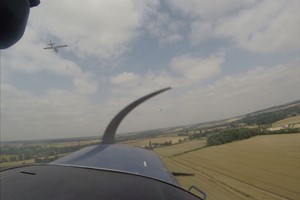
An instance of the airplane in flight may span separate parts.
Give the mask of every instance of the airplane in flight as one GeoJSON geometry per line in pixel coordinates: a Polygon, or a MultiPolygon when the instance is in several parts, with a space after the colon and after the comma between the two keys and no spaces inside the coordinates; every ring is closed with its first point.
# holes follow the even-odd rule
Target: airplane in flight
{"type": "Polygon", "coordinates": [[[55,45],[55,43],[52,43],[51,39],[50,42],[51,43],[46,44],[50,47],[46,47],[43,49],[52,49],[54,53],[55,51],[56,55],[58,52],[58,48],[68,47],[66,46],[68,45],[55,45]]]}
{"type": "Polygon", "coordinates": [[[122,110],[111,120],[104,133],[101,144],[87,147],[47,164],[36,164],[24,165],[7,169],[0,172],[1,194],[1,199],[29,199],[90,199],[121,200],[137,200],[141,199],[148,200],[200,200],[206,199],[206,193],[192,185],[189,190],[184,190],[177,181],[175,176],[190,176],[194,174],[178,172],[170,172],[162,162],[157,154],[151,150],[138,147],[132,147],[122,144],[115,144],[115,137],[117,128],[126,115],[136,107],[145,101],[172,88],[168,87],[149,94],[131,103],[122,110]],[[200,195],[196,196],[189,191],[193,189],[197,191],[200,195]]]}

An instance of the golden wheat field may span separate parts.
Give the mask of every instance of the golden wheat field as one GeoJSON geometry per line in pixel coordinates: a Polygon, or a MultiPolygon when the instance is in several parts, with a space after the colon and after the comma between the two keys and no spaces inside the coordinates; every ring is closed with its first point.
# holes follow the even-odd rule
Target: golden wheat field
{"type": "MultiPolygon", "coordinates": [[[[175,148],[177,145],[157,149],[168,168],[172,171],[188,172],[195,173],[197,176],[189,177],[179,177],[178,180],[183,187],[187,189],[190,185],[194,185],[207,192],[207,200],[214,200],[255,199],[259,200],[272,199],[300,199],[300,133],[298,134],[275,135],[259,136],[245,140],[218,146],[204,148],[177,156],[166,156],[163,152],[170,151],[170,148],[175,148]]],[[[185,145],[189,146],[189,141],[185,145]]]]}

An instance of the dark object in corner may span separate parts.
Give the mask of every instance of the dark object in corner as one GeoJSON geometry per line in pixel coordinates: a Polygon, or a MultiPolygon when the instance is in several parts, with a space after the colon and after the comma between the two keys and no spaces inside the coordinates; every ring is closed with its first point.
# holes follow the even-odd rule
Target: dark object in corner
{"type": "Polygon", "coordinates": [[[29,14],[30,10],[30,7],[33,7],[39,5],[40,1],[38,0],[1,0],[0,3],[0,49],[5,49],[10,47],[20,40],[20,39],[23,35],[26,27],[29,14]]]}

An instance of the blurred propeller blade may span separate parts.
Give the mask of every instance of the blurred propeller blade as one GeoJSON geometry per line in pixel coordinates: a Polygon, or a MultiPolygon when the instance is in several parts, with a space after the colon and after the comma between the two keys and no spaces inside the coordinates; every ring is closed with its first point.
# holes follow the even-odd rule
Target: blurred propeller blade
{"type": "Polygon", "coordinates": [[[172,88],[170,87],[169,87],[157,91],[147,95],[133,102],[127,106],[116,115],[111,121],[107,127],[102,138],[102,143],[105,144],[114,144],[114,140],[117,128],[126,115],[136,107],[142,103],[150,98],[159,94],[172,88]]]}

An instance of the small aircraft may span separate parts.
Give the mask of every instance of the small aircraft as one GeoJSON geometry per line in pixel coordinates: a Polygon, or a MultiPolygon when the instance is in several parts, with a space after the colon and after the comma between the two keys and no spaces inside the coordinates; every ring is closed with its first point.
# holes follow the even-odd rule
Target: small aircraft
{"type": "Polygon", "coordinates": [[[46,44],[50,47],[46,47],[43,49],[52,49],[54,53],[55,51],[56,55],[58,52],[58,48],[68,47],[66,46],[68,45],[55,45],[55,43],[52,43],[51,39],[50,42],[51,43],[46,44]]]}
{"type": "Polygon", "coordinates": [[[151,150],[137,147],[132,147],[120,144],[115,144],[114,140],[117,128],[126,115],[141,103],[171,88],[166,88],[147,95],[131,103],[122,110],[111,120],[104,133],[101,144],[87,147],[47,164],[38,164],[24,165],[7,169],[0,172],[1,194],[1,199],[31,199],[76,199],[137,200],[197,200],[206,199],[206,193],[192,185],[188,191],[183,189],[176,180],[174,176],[190,176],[194,174],[178,172],[169,172],[156,153],[151,150]],[[201,197],[195,195],[190,192],[193,189],[198,191],[201,197]]]}

